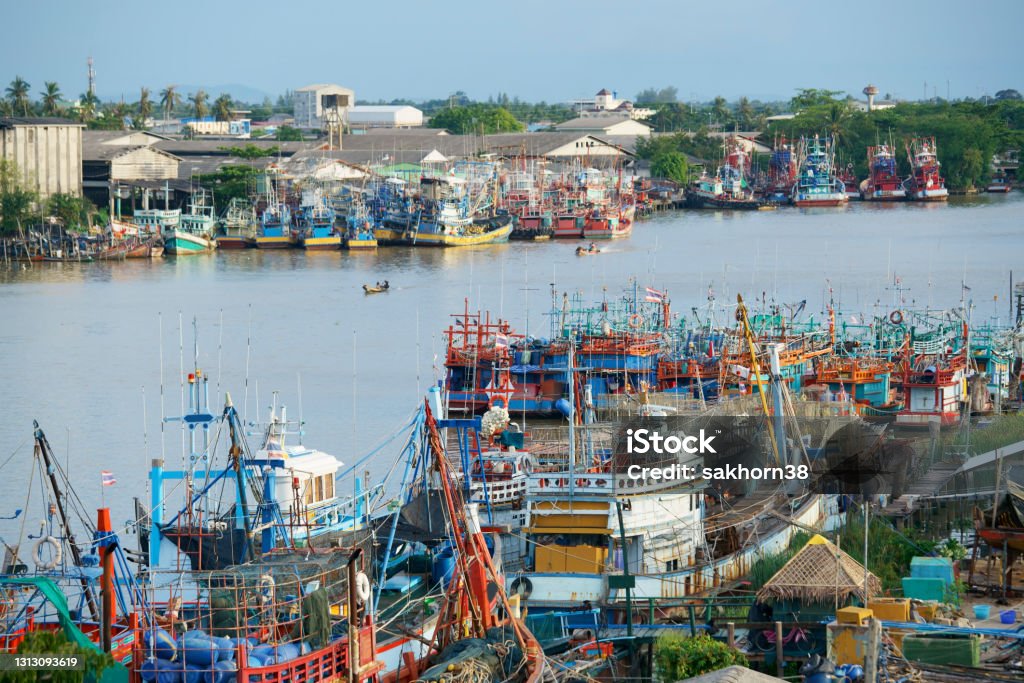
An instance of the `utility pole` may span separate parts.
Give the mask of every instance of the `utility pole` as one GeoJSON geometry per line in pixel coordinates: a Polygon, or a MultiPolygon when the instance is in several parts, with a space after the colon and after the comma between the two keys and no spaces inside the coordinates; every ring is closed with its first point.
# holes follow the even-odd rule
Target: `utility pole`
{"type": "Polygon", "coordinates": [[[94,60],[90,55],[87,60],[88,76],[88,92],[90,96],[95,96],[95,77],[94,60]]]}

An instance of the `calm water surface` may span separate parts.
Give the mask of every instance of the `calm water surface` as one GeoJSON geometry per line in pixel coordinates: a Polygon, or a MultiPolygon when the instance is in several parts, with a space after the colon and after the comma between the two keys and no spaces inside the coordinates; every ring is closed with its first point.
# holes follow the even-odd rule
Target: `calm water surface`
{"type": "MultiPolygon", "coordinates": [[[[292,416],[306,420],[304,442],[351,462],[400,428],[439,373],[443,357],[443,330],[468,297],[472,309],[490,309],[537,336],[547,336],[551,291],[581,291],[589,298],[620,294],[630,279],[668,291],[678,312],[706,303],[709,285],[721,301],[764,296],[788,303],[807,298],[809,311],[820,311],[830,286],[845,315],[860,316],[891,308],[895,293],[889,285],[898,276],[909,304],[946,306],[958,303],[965,280],[979,316],[1007,319],[1010,274],[1024,278],[1024,195],[1015,194],[954,200],[947,205],[873,205],[852,202],[848,208],[762,212],[671,212],[639,223],[630,239],[605,244],[601,256],[576,258],[576,242],[523,243],[459,250],[391,248],[370,254],[247,251],[149,262],[0,266],[0,372],[6,398],[0,428],[0,463],[14,455],[0,471],[0,536],[13,543],[22,521],[3,520],[24,504],[30,469],[32,420],[38,418],[59,457],[67,460],[79,494],[89,508],[101,502],[100,469],[112,470],[119,482],[105,491],[116,521],[129,519],[132,495],[146,496],[148,461],[163,453],[171,467],[182,463],[182,436],[175,426],[161,429],[160,414],[181,414],[180,359],[192,365],[192,317],[198,320],[199,364],[210,378],[211,403],[216,409],[229,391],[239,411],[251,420],[264,414],[276,390],[292,416]],[[364,296],[361,284],[389,279],[392,292],[364,296]]],[[[397,453],[397,443],[367,465],[373,476],[381,476],[397,453]]],[[[38,530],[39,479],[27,530],[38,530]]]]}

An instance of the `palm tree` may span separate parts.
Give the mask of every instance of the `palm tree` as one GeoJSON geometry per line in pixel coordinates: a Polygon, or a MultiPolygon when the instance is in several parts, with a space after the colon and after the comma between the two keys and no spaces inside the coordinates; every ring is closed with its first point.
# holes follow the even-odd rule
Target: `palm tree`
{"type": "Polygon", "coordinates": [[[140,91],[140,98],[136,106],[137,114],[134,127],[141,130],[145,128],[146,122],[152,114],[153,105],[150,99],[150,92],[148,88],[142,87],[140,91]]]}
{"type": "Polygon", "coordinates": [[[755,117],[754,109],[749,100],[746,96],[741,96],[738,102],[737,112],[740,123],[744,130],[751,130],[755,117]]]}
{"type": "Polygon", "coordinates": [[[830,104],[826,118],[826,129],[829,135],[832,140],[832,144],[836,147],[847,144],[847,125],[850,120],[850,108],[847,102],[835,102],[830,104]]]}
{"type": "Polygon", "coordinates": [[[89,91],[80,95],[79,100],[79,117],[81,121],[86,122],[94,118],[100,104],[99,98],[93,92],[89,91]]]}
{"type": "Polygon", "coordinates": [[[716,96],[713,101],[712,110],[715,121],[724,127],[729,117],[729,112],[725,98],[721,96],[716,96]]]}
{"type": "Polygon", "coordinates": [[[217,121],[231,121],[231,114],[232,100],[230,96],[226,94],[222,94],[213,102],[213,112],[217,121]]]}
{"type": "Polygon", "coordinates": [[[170,85],[161,91],[161,106],[164,112],[165,120],[169,119],[175,107],[179,105],[181,101],[181,96],[176,90],[176,86],[170,85]]]}
{"type": "Polygon", "coordinates": [[[20,111],[23,116],[29,116],[30,101],[29,98],[30,84],[17,75],[7,88],[6,92],[11,101],[13,110],[20,111]]]}
{"type": "Polygon", "coordinates": [[[207,104],[208,95],[200,88],[196,93],[189,98],[193,105],[195,118],[200,119],[204,118],[207,113],[207,104]]]}
{"type": "Polygon", "coordinates": [[[44,82],[45,89],[42,93],[42,100],[41,100],[43,111],[47,116],[55,116],[59,114],[59,102],[62,96],[57,82],[44,82]]]}

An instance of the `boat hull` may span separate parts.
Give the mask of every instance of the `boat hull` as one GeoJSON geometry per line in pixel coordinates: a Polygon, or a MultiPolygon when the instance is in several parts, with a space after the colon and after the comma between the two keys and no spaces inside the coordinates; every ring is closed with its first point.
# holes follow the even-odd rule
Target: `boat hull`
{"type": "Polygon", "coordinates": [[[345,241],[346,248],[351,251],[373,250],[377,248],[378,244],[376,239],[372,238],[363,238],[355,239],[351,238],[345,241]]]}
{"type": "Polygon", "coordinates": [[[323,237],[305,237],[300,240],[300,245],[303,249],[315,251],[340,250],[341,246],[341,237],[338,235],[323,237]]]}
{"type": "Polygon", "coordinates": [[[948,200],[948,190],[942,188],[937,190],[921,190],[909,192],[907,196],[911,201],[930,202],[943,202],[948,200]]]}
{"type": "Polygon", "coordinates": [[[385,226],[375,229],[375,237],[380,242],[400,244],[409,244],[417,246],[459,247],[485,245],[507,242],[512,230],[512,221],[507,219],[493,229],[483,231],[478,234],[460,235],[419,231],[411,232],[398,228],[385,226]]]}
{"type": "Polygon", "coordinates": [[[164,236],[164,253],[171,255],[192,255],[208,253],[213,251],[216,246],[213,240],[197,235],[177,230],[172,233],[164,236]]]}
{"type": "Polygon", "coordinates": [[[255,242],[256,249],[286,249],[291,248],[292,244],[290,236],[257,236],[255,242]]]}
{"type": "Polygon", "coordinates": [[[251,248],[255,246],[255,240],[251,237],[226,235],[216,237],[216,244],[218,249],[238,250],[251,248]]]}
{"type": "Polygon", "coordinates": [[[792,200],[793,205],[799,207],[838,207],[848,202],[848,198],[843,194],[841,195],[831,195],[827,196],[801,199],[797,198],[792,200]]]}

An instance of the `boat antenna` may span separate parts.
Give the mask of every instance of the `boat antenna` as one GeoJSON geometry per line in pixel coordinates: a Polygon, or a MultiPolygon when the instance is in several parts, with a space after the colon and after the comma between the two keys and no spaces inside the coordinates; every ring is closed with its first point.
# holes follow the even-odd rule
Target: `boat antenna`
{"type": "Polygon", "coordinates": [[[301,373],[297,371],[297,387],[299,406],[299,422],[298,426],[299,444],[302,445],[303,427],[304,422],[303,419],[303,406],[301,382],[301,373]]]}
{"type": "Polygon", "coordinates": [[[222,346],[223,342],[224,320],[223,309],[221,308],[219,312],[219,324],[220,328],[218,342],[218,362],[217,360],[218,371],[216,387],[216,394],[219,398],[221,391],[222,359],[222,346]]]}
{"type": "MultiPolygon", "coordinates": [[[[183,417],[186,413],[185,402],[185,390],[184,386],[185,380],[183,353],[182,313],[179,310],[178,319],[179,345],[179,380],[180,392],[181,414],[183,417]]],[[[182,469],[186,469],[187,462],[186,461],[186,436],[183,422],[181,431],[182,469]]]]}
{"type": "MultiPolygon", "coordinates": [[[[161,416],[166,415],[165,404],[164,379],[164,357],[163,344],[162,321],[162,313],[158,313],[159,356],[159,386],[160,412],[161,416]]],[[[160,425],[161,451],[161,459],[166,460],[165,423],[161,418],[160,425]]]]}
{"type": "Polygon", "coordinates": [[[244,382],[243,415],[243,423],[247,420],[248,395],[249,389],[249,376],[251,349],[252,313],[252,306],[250,302],[248,306],[248,327],[246,345],[245,377],[244,382]]]}

